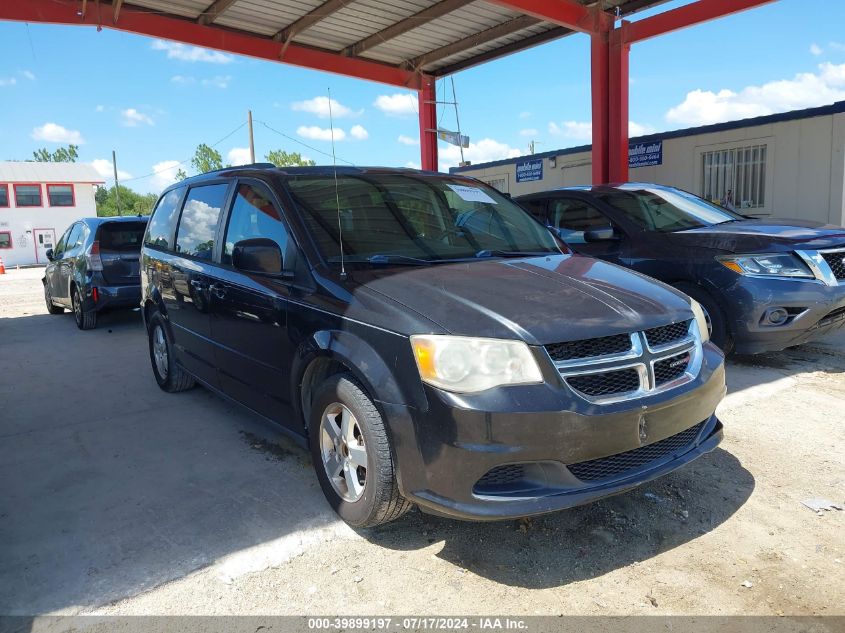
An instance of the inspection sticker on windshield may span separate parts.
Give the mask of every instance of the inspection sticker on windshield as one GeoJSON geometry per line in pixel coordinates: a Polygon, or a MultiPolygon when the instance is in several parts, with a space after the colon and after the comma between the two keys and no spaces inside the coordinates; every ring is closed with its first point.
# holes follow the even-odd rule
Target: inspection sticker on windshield
{"type": "Polygon", "coordinates": [[[465,201],[472,202],[478,202],[490,204],[497,204],[495,200],[482,190],[475,187],[460,185],[448,184],[448,187],[454,191],[459,197],[465,201]]]}

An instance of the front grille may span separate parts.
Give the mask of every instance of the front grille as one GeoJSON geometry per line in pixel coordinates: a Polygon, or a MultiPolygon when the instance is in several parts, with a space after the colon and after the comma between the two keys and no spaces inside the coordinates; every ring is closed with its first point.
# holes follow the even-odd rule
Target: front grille
{"type": "Polygon", "coordinates": [[[818,322],[817,326],[820,327],[825,326],[841,318],[845,317],[845,307],[841,307],[832,311],[826,315],[818,322]]]}
{"type": "Polygon", "coordinates": [[[562,361],[624,353],[631,350],[631,339],[629,334],[621,334],[597,338],[552,344],[545,347],[553,361],[562,361]]]}
{"type": "Polygon", "coordinates": [[[594,397],[628,393],[640,389],[640,379],[638,371],[632,368],[617,370],[610,370],[606,372],[570,376],[566,378],[567,383],[574,389],[588,396],[594,397]]]}
{"type": "Polygon", "coordinates": [[[837,280],[845,280],[845,251],[835,252],[820,253],[821,255],[830,267],[834,275],[837,280]]]}
{"type": "Polygon", "coordinates": [[[689,364],[691,357],[689,351],[684,353],[662,359],[654,363],[654,378],[656,386],[660,386],[683,376],[689,364]]]}
{"type": "Polygon", "coordinates": [[[592,482],[621,477],[630,472],[662,459],[682,449],[690,447],[699,434],[705,423],[701,422],[693,427],[674,435],[649,445],[607,457],[573,464],[567,466],[570,472],[581,481],[592,482]]]}
{"type": "Polygon", "coordinates": [[[652,348],[670,344],[681,340],[687,337],[691,320],[681,322],[657,327],[646,330],[645,333],[649,346],[652,348]]]}
{"type": "Polygon", "coordinates": [[[476,484],[477,488],[499,487],[514,483],[523,479],[525,475],[525,470],[523,465],[519,464],[510,464],[496,467],[487,472],[476,484]]]}

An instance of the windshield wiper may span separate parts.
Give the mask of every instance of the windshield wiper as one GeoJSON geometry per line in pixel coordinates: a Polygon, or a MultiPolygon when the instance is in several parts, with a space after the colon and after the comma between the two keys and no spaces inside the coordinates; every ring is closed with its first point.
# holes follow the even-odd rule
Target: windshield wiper
{"type": "Polygon", "coordinates": [[[528,257],[545,256],[557,254],[561,254],[554,251],[509,251],[497,249],[483,249],[475,253],[475,258],[498,257],[528,257]]]}
{"type": "MultiPolygon", "coordinates": [[[[411,265],[430,265],[434,262],[428,260],[399,254],[375,254],[367,256],[348,256],[344,257],[344,261],[350,263],[388,264],[397,263],[411,265]]],[[[340,263],[341,257],[332,257],[329,261],[332,263],[340,263]]]]}

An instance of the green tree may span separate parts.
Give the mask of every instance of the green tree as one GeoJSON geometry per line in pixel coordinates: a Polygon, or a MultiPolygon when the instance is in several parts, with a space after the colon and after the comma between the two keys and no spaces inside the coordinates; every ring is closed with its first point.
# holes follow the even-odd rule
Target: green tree
{"type": "Polygon", "coordinates": [[[66,147],[60,147],[51,153],[45,148],[41,148],[33,152],[33,157],[36,162],[76,162],[78,155],[78,146],[70,144],[66,147]]]}
{"type": "Polygon", "coordinates": [[[204,173],[221,169],[223,168],[222,156],[217,150],[205,144],[200,144],[196,149],[194,156],[191,160],[191,164],[198,173],[204,173]]]}
{"type": "Polygon", "coordinates": [[[272,150],[265,156],[265,160],[273,164],[277,167],[296,166],[315,166],[315,161],[308,159],[303,159],[300,153],[296,152],[289,153],[283,150],[272,150]]]}
{"type": "Polygon", "coordinates": [[[187,173],[181,168],[175,173],[175,178],[177,181],[181,181],[186,179],[187,177],[187,173]]]}
{"type": "MultiPolygon", "coordinates": [[[[149,215],[158,198],[155,193],[141,194],[127,187],[119,185],[120,211],[122,215],[149,215]]],[[[109,217],[119,215],[115,187],[106,189],[101,187],[100,191],[104,191],[106,195],[95,195],[97,215],[101,217],[109,217]]]]}

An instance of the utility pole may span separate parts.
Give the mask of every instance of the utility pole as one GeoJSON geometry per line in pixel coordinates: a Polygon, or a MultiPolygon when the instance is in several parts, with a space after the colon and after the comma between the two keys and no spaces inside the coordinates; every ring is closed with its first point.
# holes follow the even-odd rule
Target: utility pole
{"type": "Polygon", "coordinates": [[[252,114],[251,110],[248,110],[248,122],[249,142],[250,158],[250,162],[254,164],[255,162],[254,135],[253,137],[253,123],[252,114]]]}
{"type": "Polygon", "coordinates": [[[112,156],[113,154],[113,164],[115,187],[115,191],[117,211],[119,216],[122,215],[120,204],[119,193],[118,171],[116,164],[116,153],[113,149],[112,156]]]}

